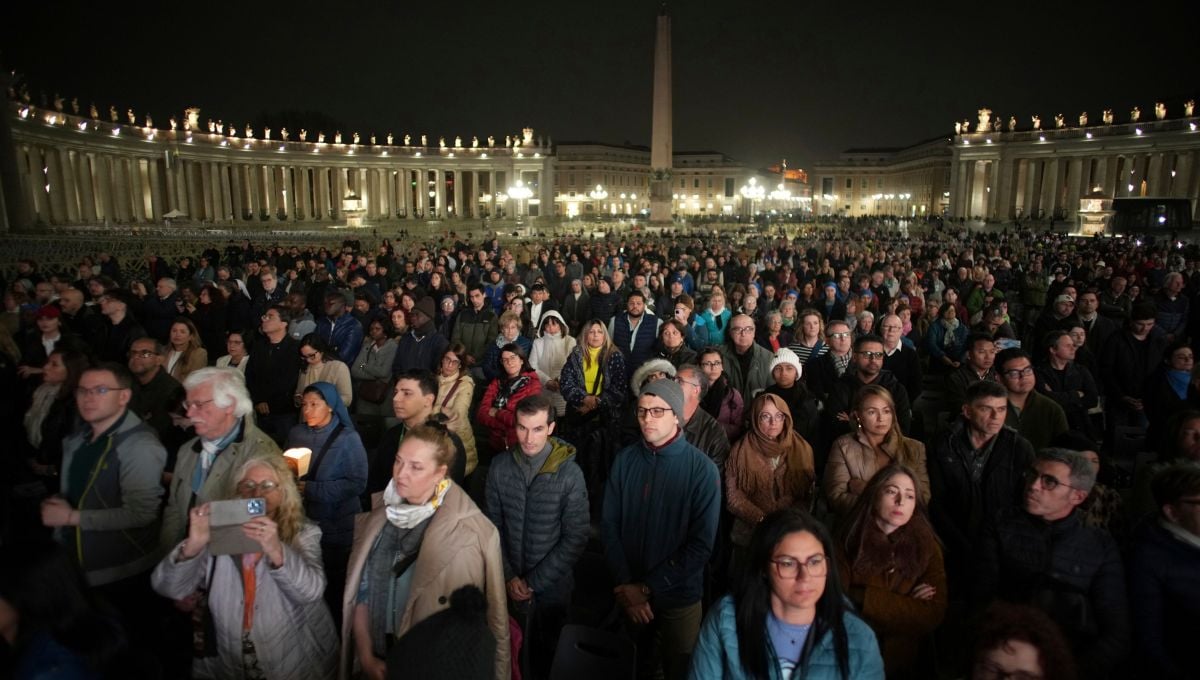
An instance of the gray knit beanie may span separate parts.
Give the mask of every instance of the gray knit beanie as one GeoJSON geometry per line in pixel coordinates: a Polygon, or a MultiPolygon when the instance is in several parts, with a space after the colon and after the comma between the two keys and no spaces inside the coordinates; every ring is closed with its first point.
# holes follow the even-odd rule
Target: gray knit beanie
{"type": "Polygon", "coordinates": [[[681,426],[684,421],[684,398],[681,388],[673,379],[659,379],[650,382],[643,386],[639,393],[639,397],[645,395],[654,395],[664,400],[671,408],[681,426]]]}

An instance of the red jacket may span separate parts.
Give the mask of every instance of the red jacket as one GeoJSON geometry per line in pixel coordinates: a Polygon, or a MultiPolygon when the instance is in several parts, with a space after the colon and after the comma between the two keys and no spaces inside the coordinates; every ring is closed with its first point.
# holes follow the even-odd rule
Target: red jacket
{"type": "Polygon", "coordinates": [[[542,386],[535,372],[531,370],[521,374],[518,379],[527,379],[524,383],[508,396],[507,401],[502,408],[498,408],[494,416],[489,414],[501,392],[501,379],[493,379],[489,384],[480,403],[476,416],[476,421],[489,430],[489,442],[495,454],[517,445],[515,430],[515,412],[517,404],[526,397],[541,392],[542,386]]]}

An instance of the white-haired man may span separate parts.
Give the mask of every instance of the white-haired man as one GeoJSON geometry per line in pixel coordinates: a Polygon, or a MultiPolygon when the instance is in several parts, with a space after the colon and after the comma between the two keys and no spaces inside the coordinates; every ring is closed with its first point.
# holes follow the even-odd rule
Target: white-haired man
{"type": "Polygon", "coordinates": [[[280,451],[272,439],[256,427],[252,415],[253,405],[241,371],[229,368],[205,368],[192,373],[184,381],[186,396],[184,407],[197,436],[183,445],[179,450],[162,525],[161,548],[168,551],[187,536],[189,510],[193,507],[211,501],[231,497],[234,481],[231,477],[247,459],[259,456],[280,455],[280,451]]]}

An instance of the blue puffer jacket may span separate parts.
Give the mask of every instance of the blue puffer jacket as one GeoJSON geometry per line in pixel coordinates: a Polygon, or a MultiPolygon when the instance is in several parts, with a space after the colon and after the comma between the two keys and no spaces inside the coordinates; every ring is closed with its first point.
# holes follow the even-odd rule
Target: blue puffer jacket
{"type": "Polygon", "coordinates": [[[563,440],[551,437],[551,452],[530,484],[526,485],[523,456],[519,448],[507,451],[493,459],[486,486],[486,513],[500,532],[506,581],[514,577],[522,577],[542,602],[566,600],[573,589],[573,567],[583,553],[589,534],[589,503],[583,473],[575,461],[576,449],[563,440]]]}
{"type": "MultiPolygon", "coordinates": [[[[691,680],[742,680],[748,678],[741,664],[736,628],[735,605],[731,595],[725,595],[710,611],[703,624],[693,653],[689,675],[691,680]]],[[[847,680],[881,680],[885,677],[882,659],[874,631],[860,618],[847,610],[844,621],[848,636],[849,666],[847,680]]],[[[835,657],[832,634],[828,632],[815,644],[805,669],[797,668],[792,677],[802,677],[806,680],[842,680],[835,657]]],[[[768,680],[788,680],[781,675],[776,664],[769,668],[768,680]]],[[[774,650],[770,649],[770,656],[774,657],[774,650]]],[[[767,644],[771,644],[768,635],[767,644]]]]}
{"type": "MultiPolygon", "coordinates": [[[[368,462],[364,446],[358,433],[350,429],[343,429],[324,456],[315,478],[307,479],[303,495],[305,512],[308,518],[318,523],[322,532],[322,544],[349,546],[353,543],[354,518],[361,510],[359,495],[366,491],[368,462]]],[[[305,424],[294,425],[289,434],[285,448],[302,447],[312,450],[312,464],[339,421],[335,418],[326,426],[314,430],[305,424]]]]}

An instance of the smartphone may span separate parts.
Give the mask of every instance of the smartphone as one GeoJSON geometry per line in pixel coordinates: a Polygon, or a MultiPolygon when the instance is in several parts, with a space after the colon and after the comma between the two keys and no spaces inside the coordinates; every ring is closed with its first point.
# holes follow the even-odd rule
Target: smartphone
{"type": "Polygon", "coordinates": [[[260,544],[244,535],[242,525],[251,520],[266,515],[266,501],[262,498],[220,500],[210,503],[210,532],[209,553],[216,555],[253,553],[261,551],[260,544]]]}

